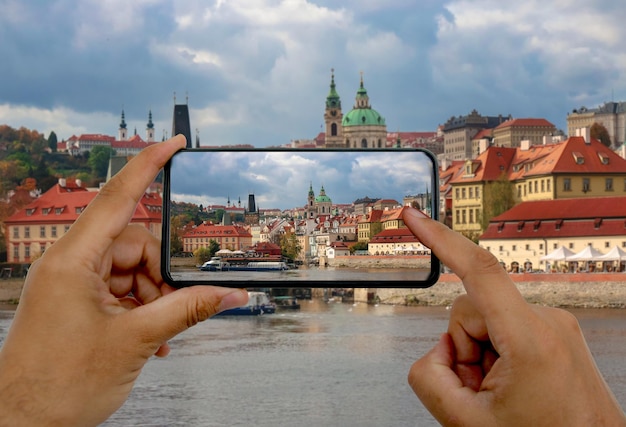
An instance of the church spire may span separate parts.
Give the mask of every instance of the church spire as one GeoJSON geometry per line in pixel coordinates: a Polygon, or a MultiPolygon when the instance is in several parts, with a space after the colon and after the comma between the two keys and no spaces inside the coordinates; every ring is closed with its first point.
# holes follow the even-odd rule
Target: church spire
{"type": "Polygon", "coordinates": [[[121,121],[119,126],[118,135],[118,140],[122,141],[127,140],[127,125],[125,121],[125,114],[124,109],[122,109],[121,116],[121,121]]]}
{"type": "Polygon", "coordinates": [[[336,90],[336,87],[334,79],[334,67],[331,71],[331,78],[330,91],[327,97],[326,102],[326,109],[341,109],[341,103],[340,98],[336,90]]]}
{"type": "Polygon", "coordinates": [[[146,141],[149,142],[154,142],[154,135],[155,131],[154,126],[152,119],[152,114],[151,110],[149,110],[149,114],[148,121],[146,129],[146,141]]]}

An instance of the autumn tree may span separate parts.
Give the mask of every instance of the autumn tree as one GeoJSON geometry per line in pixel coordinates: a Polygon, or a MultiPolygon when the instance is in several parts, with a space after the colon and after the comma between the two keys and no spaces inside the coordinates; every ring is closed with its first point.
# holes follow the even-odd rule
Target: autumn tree
{"type": "Polygon", "coordinates": [[[597,139],[604,145],[610,148],[612,144],[609,133],[605,126],[601,123],[595,122],[590,129],[590,134],[591,138],[597,139]]]}
{"type": "Polygon", "coordinates": [[[291,260],[295,260],[301,252],[302,250],[301,246],[295,233],[288,232],[280,236],[280,242],[281,252],[282,256],[291,260]]]}
{"type": "Polygon", "coordinates": [[[483,214],[481,220],[481,224],[482,230],[486,230],[487,226],[492,218],[499,215],[512,208],[515,204],[515,199],[514,184],[508,180],[507,174],[503,173],[497,180],[492,182],[485,186],[483,193],[483,214]]]}

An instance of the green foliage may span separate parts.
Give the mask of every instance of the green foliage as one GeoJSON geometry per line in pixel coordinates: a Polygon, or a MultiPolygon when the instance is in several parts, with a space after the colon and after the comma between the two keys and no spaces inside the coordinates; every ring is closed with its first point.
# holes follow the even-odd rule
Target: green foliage
{"type": "Polygon", "coordinates": [[[56,133],[53,131],[51,131],[49,136],[48,139],[48,146],[52,152],[56,152],[57,151],[57,147],[58,141],[56,133]]]}
{"type": "Polygon", "coordinates": [[[109,164],[109,161],[114,152],[110,147],[104,146],[94,146],[91,150],[87,162],[91,169],[93,173],[96,177],[102,177],[102,178],[106,176],[109,164]]]}
{"type": "Polygon", "coordinates": [[[296,235],[293,233],[287,233],[281,236],[280,241],[281,252],[282,256],[291,260],[295,260],[301,252],[302,250],[296,235]]]}
{"type": "Polygon", "coordinates": [[[218,242],[213,239],[209,241],[209,246],[204,248],[200,248],[194,251],[194,255],[198,263],[202,264],[205,262],[210,260],[220,248],[218,242]]]}
{"type": "Polygon", "coordinates": [[[515,206],[515,197],[514,184],[508,180],[506,175],[502,174],[496,181],[487,184],[483,191],[483,204],[484,208],[481,223],[482,230],[486,230],[490,220],[515,206]]]}
{"type": "Polygon", "coordinates": [[[359,251],[368,250],[368,243],[364,241],[360,241],[350,247],[349,249],[351,254],[352,254],[356,251],[359,251]]]}

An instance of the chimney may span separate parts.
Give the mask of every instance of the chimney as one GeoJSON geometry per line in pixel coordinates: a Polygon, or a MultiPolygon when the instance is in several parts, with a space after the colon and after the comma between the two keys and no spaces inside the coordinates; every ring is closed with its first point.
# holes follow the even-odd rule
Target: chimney
{"type": "Polygon", "coordinates": [[[521,151],[527,151],[530,149],[531,141],[529,140],[522,140],[520,143],[520,147],[521,151]]]}
{"type": "Polygon", "coordinates": [[[547,135],[544,135],[542,138],[543,145],[548,145],[551,141],[551,136],[547,135]]]}
{"type": "Polygon", "coordinates": [[[75,179],[75,181],[76,187],[80,187],[78,188],[82,187],[82,181],[79,179],[75,179]]]}
{"type": "Polygon", "coordinates": [[[581,129],[581,136],[583,136],[586,144],[590,144],[591,139],[590,132],[590,128],[588,127],[586,127],[581,129]]]}
{"type": "Polygon", "coordinates": [[[441,161],[441,168],[442,172],[446,171],[450,165],[449,164],[449,159],[446,157],[444,157],[441,161]]]}
{"type": "Polygon", "coordinates": [[[484,138],[478,141],[479,147],[479,154],[481,154],[486,151],[489,147],[489,143],[488,139],[484,138]]]}
{"type": "Polygon", "coordinates": [[[67,184],[67,182],[65,178],[59,178],[58,182],[59,186],[65,188],[67,184]]]}

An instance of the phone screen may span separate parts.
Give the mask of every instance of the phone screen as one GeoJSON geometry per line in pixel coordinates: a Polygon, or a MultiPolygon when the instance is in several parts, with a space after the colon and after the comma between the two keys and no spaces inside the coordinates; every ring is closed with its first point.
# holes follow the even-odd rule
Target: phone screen
{"type": "Polygon", "coordinates": [[[438,278],[439,262],[431,253],[404,225],[402,214],[405,209],[418,209],[431,218],[438,219],[438,185],[436,161],[430,152],[417,149],[361,149],[357,150],[291,149],[191,149],[177,152],[165,168],[162,269],[164,280],[177,287],[201,284],[240,287],[269,287],[376,288],[380,287],[413,288],[431,286],[438,278]]]}

